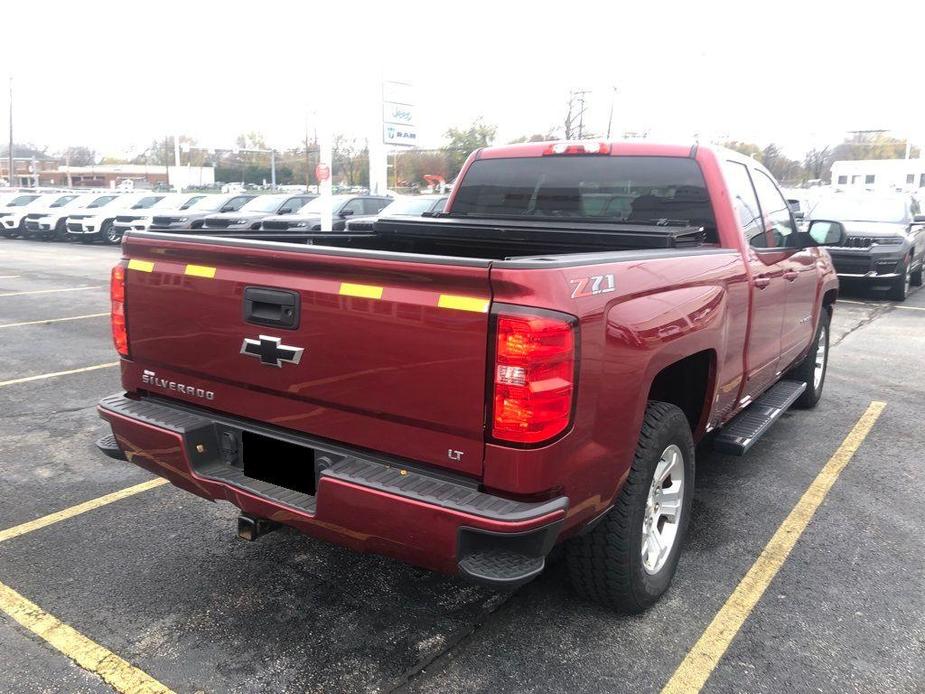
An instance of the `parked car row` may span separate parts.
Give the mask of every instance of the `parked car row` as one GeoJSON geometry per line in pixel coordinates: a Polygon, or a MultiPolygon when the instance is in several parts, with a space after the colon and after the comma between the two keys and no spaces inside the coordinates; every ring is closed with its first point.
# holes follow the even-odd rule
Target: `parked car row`
{"type": "MultiPolygon", "coordinates": [[[[161,231],[227,234],[262,230],[295,234],[321,231],[322,201],[312,194],[269,194],[241,193],[223,194],[154,192],[122,193],[113,191],[89,193],[73,191],[43,192],[30,191],[19,193],[0,193],[0,233],[7,237],[17,236],[42,240],[118,243],[127,231],[161,231]]],[[[441,210],[448,196],[429,195],[400,198],[372,195],[334,195],[332,201],[333,231],[369,231],[378,215],[388,208],[390,214],[419,215],[441,210]]]]}

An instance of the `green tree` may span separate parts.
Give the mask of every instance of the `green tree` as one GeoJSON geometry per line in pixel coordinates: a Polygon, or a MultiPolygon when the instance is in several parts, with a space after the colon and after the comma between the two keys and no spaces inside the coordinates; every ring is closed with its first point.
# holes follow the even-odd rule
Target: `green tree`
{"type": "Polygon", "coordinates": [[[529,135],[524,135],[510,141],[509,144],[514,144],[538,142],[542,142],[556,140],[558,139],[554,132],[548,132],[545,134],[537,133],[529,135]]]}
{"type": "Polygon", "coordinates": [[[480,148],[490,145],[494,140],[497,130],[497,126],[486,124],[480,117],[467,128],[450,128],[444,133],[449,143],[442,149],[446,152],[449,165],[448,172],[451,178],[456,176],[470,153],[480,148]]]}
{"type": "MultiPolygon", "coordinates": [[[[896,159],[905,158],[906,141],[880,133],[857,133],[851,137],[846,138],[843,142],[834,148],[832,160],[896,159]]],[[[921,150],[917,147],[912,147],[909,155],[913,158],[918,158],[921,150]]]]}
{"type": "Polygon", "coordinates": [[[334,138],[332,150],[333,164],[332,176],[340,176],[342,183],[349,186],[357,186],[368,185],[369,154],[366,142],[361,140],[348,138],[341,134],[337,134],[334,138]]]}
{"type": "Polygon", "coordinates": [[[69,162],[71,166],[89,166],[95,164],[97,159],[96,152],[91,148],[83,146],[73,146],[67,148],[61,155],[61,159],[69,162]]]}

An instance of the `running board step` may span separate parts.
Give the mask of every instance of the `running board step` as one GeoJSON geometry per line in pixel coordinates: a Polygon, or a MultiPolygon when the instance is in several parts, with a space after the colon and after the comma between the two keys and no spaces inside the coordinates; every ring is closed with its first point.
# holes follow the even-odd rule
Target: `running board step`
{"type": "Polygon", "coordinates": [[[805,382],[784,380],[774,385],[718,432],[714,439],[713,448],[719,452],[734,455],[744,455],[757,441],[802,394],[807,387],[805,382]]]}

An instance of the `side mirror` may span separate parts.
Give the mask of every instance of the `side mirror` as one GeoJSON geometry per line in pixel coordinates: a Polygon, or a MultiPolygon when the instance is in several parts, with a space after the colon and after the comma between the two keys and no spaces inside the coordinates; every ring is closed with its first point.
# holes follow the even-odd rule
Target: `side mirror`
{"type": "Polygon", "coordinates": [[[840,222],[828,220],[812,220],[804,236],[808,246],[836,246],[843,245],[847,239],[847,234],[844,225],[840,222]]]}
{"type": "Polygon", "coordinates": [[[224,213],[231,212],[235,211],[235,210],[234,206],[225,206],[220,209],[220,213],[224,213]]]}
{"type": "Polygon", "coordinates": [[[292,214],[293,210],[289,208],[284,208],[280,210],[279,210],[277,214],[280,215],[292,214]]]}
{"type": "Polygon", "coordinates": [[[340,212],[339,216],[343,218],[354,215],[354,211],[349,209],[345,209],[340,212]]]}

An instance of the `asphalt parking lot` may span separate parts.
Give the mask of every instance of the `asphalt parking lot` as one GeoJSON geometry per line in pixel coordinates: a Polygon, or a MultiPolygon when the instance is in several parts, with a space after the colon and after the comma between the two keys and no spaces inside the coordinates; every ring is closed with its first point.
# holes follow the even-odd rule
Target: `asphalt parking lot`
{"type": "Polygon", "coordinates": [[[100,456],[93,442],[106,431],[94,408],[99,399],[120,389],[108,321],[108,275],[120,249],[0,239],[0,692],[107,692],[107,656],[78,658],[73,651],[93,645],[126,661],[150,678],[123,691],[156,691],[156,684],[177,692],[331,691],[494,692],[658,692],[667,684],[814,480],[874,401],[886,404],[781,566],[706,680],[704,692],[920,692],[925,690],[925,464],[925,291],[898,306],[875,292],[848,291],[836,307],[827,391],[816,411],[788,413],[744,459],[701,452],[690,536],[674,583],[666,598],[641,617],[622,617],[578,600],[569,589],[561,563],[516,593],[498,593],[371,555],[359,555],[285,529],[248,544],[234,537],[235,509],[162,485],[30,526],[22,525],[153,479],[141,469],[100,456]]]}

